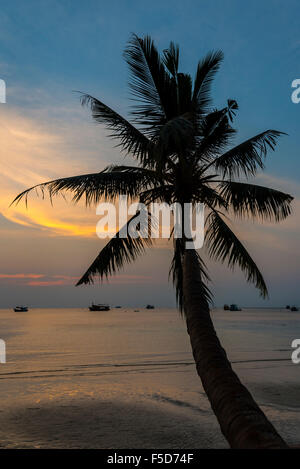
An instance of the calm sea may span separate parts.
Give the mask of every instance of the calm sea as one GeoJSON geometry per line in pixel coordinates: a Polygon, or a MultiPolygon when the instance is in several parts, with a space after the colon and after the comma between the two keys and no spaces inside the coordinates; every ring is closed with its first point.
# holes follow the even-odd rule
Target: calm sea
{"type": "MultiPolygon", "coordinates": [[[[91,312],[85,309],[32,309],[26,313],[16,313],[10,310],[0,310],[0,338],[6,341],[6,363],[0,364],[1,430],[0,444],[4,447],[30,447],[165,448],[214,448],[226,446],[196,374],[184,321],[176,310],[160,309],[151,310],[122,308],[104,312],[91,312]]],[[[300,365],[291,363],[292,340],[300,337],[299,319],[300,313],[277,309],[246,309],[240,312],[213,311],[213,319],[222,342],[237,372],[282,435],[292,443],[300,443],[300,365]]]]}

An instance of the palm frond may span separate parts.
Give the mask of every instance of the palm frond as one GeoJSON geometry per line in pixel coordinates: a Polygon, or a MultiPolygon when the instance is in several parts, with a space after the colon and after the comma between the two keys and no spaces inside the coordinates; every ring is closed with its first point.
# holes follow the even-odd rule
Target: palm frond
{"type": "Polygon", "coordinates": [[[177,238],[178,239],[174,239],[174,251],[172,260],[169,272],[169,278],[171,278],[176,292],[176,300],[178,307],[181,312],[183,311],[183,273],[182,262],[184,250],[184,246],[182,240],[177,238]]]}
{"type": "Polygon", "coordinates": [[[168,118],[173,117],[176,104],[172,98],[176,98],[176,87],[166,70],[158,52],[151,38],[148,36],[141,38],[133,34],[125,50],[124,55],[126,61],[130,68],[131,76],[129,85],[134,98],[141,103],[135,106],[132,113],[136,118],[140,125],[144,126],[146,131],[150,132],[160,127],[168,118]]]}
{"type": "Polygon", "coordinates": [[[230,121],[231,123],[233,120],[233,118],[236,114],[236,112],[234,111],[238,110],[238,105],[237,101],[232,99],[228,99],[227,102],[227,114],[230,121]]]}
{"type": "Polygon", "coordinates": [[[139,130],[123,117],[99,100],[88,94],[82,94],[81,99],[81,104],[89,106],[91,110],[93,119],[99,123],[104,124],[109,131],[111,131],[110,137],[119,141],[119,146],[121,146],[123,150],[130,154],[143,163],[152,148],[152,145],[148,138],[139,130]]]}
{"type": "Polygon", "coordinates": [[[276,143],[276,139],[284,133],[274,130],[267,130],[247,140],[233,148],[217,158],[214,162],[215,169],[223,172],[222,173],[223,177],[228,176],[230,177],[235,176],[239,176],[243,174],[247,176],[256,174],[258,168],[264,169],[264,158],[266,157],[268,149],[274,150],[276,143]]]}
{"type": "Polygon", "coordinates": [[[157,185],[157,186],[150,189],[145,190],[141,192],[139,197],[141,202],[146,204],[147,205],[154,202],[165,202],[170,204],[173,202],[174,196],[174,187],[171,185],[163,184],[161,185],[157,185]]]}
{"type": "Polygon", "coordinates": [[[198,266],[201,278],[201,284],[200,289],[201,287],[202,295],[203,299],[209,303],[212,303],[212,294],[208,286],[207,287],[207,283],[211,281],[210,277],[207,272],[206,266],[203,260],[200,255],[196,250],[195,253],[197,258],[198,266]]]}
{"type": "Polygon", "coordinates": [[[198,63],[194,84],[193,97],[193,103],[199,120],[207,111],[211,101],[210,93],[212,80],[213,80],[215,75],[219,68],[224,56],[222,51],[218,50],[219,51],[208,53],[204,59],[198,63]]]}
{"type": "Polygon", "coordinates": [[[97,276],[102,280],[115,273],[123,267],[126,263],[130,263],[136,260],[138,256],[144,253],[147,246],[152,245],[152,240],[149,236],[151,221],[150,214],[148,214],[148,223],[147,232],[140,232],[138,237],[132,237],[128,232],[129,225],[141,212],[137,212],[134,216],[130,218],[126,224],[122,228],[106,245],[100,252],[96,258],[84,274],[77,283],[76,286],[84,284],[90,284],[94,282],[94,277],[97,276]],[[126,238],[121,237],[120,234],[125,228],[128,234],[126,238]]]}
{"type": "Polygon", "coordinates": [[[221,217],[217,211],[213,210],[207,218],[206,222],[207,228],[205,239],[205,245],[207,246],[209,255],[214,259],[223,262],[227,261],[228,265],[232,270],[237,264],[245,274],[248,282],[253,283],[259,290],[262,297],[268,297],[268,291],[264,279],[257,266],[246,249],[241,242],[221,217]]]}
{"type": "Polygon", "coordinates": [[[193,199],[195,202],[199,202],[203,203],[209,207],[216,208],[223,208],[227,210],[228,208],[228,203],[224,196],[218,192],[213,188],[205,184],[201,184],[198,190],[197,191],[195,195],[194,193],[193,199]]]}
{"type": "Polygon", "coordinates": [[[170,73],[173,79],[172,86],[172,94],[173,92],[174,82],[176,87],[176,91],[177,115],[183,114],[188,112],[192,112],[193,108],[192,103],[192,91],[193,83],[192,78],[189,74],[183,73],[178,73],[179,57],[179,47],[172,42],[171,41],[169,48],[163,51],[163,56],[162,60],[166,68],[170,73]]]}
{"type": "Polygon", "coordinates": [[[171,40],[169,47],[169,48],[164,50],[163,53],[162,61],[167,69],[174,78],[176,78],[178,72],[179,60],[179,46],[173,42],[171,40]]]}
{"type": "Polygon", "coordinates": [[[24,198],[27,205],[28,194],[33,190],[40,189],[43,197],[46,189],[51,199],[61,192],[69,192],[73,193],[73,202],[79,202],[83,197],[87,206],[99,203],[100,199],[114,200],[120,195],[124,194],[132,198],[138,197],[141,191],[154,186],[157,182],[157,178],[154,172],[145,168],[120,166],[118,167],[109,167],[98,173],[88,174],[64,178],[46,182],[32,187],[22,192],[13,200],[12,204],[18,203],[24,198]]]}
{"type": "Polygon", "coordinates": [[[214,158],[222,152],[229,143],[236,132],[231,126],[227,116],[228,112],[228,108],[225,108],[211,112],[202,119],[198,129],[198,134],[200,137],[200,141],[196,149],[194,157],[201,161],[210,161],[214,156],[214,158]]]}
{"type": "Polygon", "coordinates": [[[243,217],[259,217],[264,220],[264,219],[278,222],[286,218],[291,214],[291,203],[294,198],[290,195],[267,187],[251,184],[229,181],[220,182],[221,193],[220,194],[237,215],[243,217]]]}

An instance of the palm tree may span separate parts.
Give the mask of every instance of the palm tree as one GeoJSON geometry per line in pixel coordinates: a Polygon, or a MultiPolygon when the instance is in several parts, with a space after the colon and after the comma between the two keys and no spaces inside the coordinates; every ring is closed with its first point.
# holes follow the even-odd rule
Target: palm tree
{"type": "MultiPolygon", "coordinates": [[[[123,54],[130,70],[130,87],[134,100],[131,112],[131,122],[123,117],[99,100],[87,94],[81,96],[81,104],[90,106],[93,118],[110,129],[110,136],[118,141],[120,148],[135,159],[136,166],[110,166],[99,172],[54,180],[34,186],[49,190],[50,198],[62,191],[72,192],[75,203],[84,198],[87,205],[95,204],[104,199],[112,202],[122,193],[149,206],[153,202],[206,204],[206,232],[204,245],[210,257],[233,268],[237,266],[245,273],[247,281],[254,283],[264,298],[268,295],[264,279],[255,262],[228,224],[228,215],[274,221],[284,220],[291,212],[291,196],[273,189],[247,182],[264,166],[264,159],[269,149],[274,150],[277,139],[282,133],[275,130],[267,130],[227,150],[236,132],[231,125],[238,108],[236,100],[228,100],[224,109],[212,109],[210,94],[212,81],[223,59],[222,51],[212,52],[198,63],[194,81],[189,74],[179,72],[179,47],[173,43],[160,55],[150,37],[141,38],[133,34],[123,54]]],[[[287,446],[234,372],[216,334],[210,315],[211,295],[207,285],[208,277],[205,265],[198,252],[192,249],[186,250],[184,239],[173,238],[174,252],[170,273],[175,286],[179,308],[184,312],[196,367],[209,400],[225,437],[232,448],[283,448],[287,446]]],[[[95,276],[108,277],[126,264],[135,260],[154,240],[143,236],[122,238],[118,232],[101,251],[76,285],[92,283],[95,276]]],[[[14,202],[26,199],[31,188],[18,195],[14,202]]]]}

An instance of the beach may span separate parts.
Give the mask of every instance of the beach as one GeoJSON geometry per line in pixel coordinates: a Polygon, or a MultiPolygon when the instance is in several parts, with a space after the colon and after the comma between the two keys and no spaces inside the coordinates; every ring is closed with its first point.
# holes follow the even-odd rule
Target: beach
{"type": "MultiPolygon", "coordinates": [[[[26,313],[16,313],[11,310],[0,310],[0,338],[6,341],[6,363],[0,363],[1,430],[0,447],[9,448],[228,448],[196,373],[184,320],[176,309],[142,309],[122,308],[104,312],[92,312],[87,309],[31,309],[26,313]]],[[[278,309],[244,309],[238,313],[216,309],[211,313],[220,338],[236,371],[281,435],[292,445],[299,444],[300,422],[300,365],[293,364],[291,360],[293,338],[300,338],[299,313],[278,309]]]]}

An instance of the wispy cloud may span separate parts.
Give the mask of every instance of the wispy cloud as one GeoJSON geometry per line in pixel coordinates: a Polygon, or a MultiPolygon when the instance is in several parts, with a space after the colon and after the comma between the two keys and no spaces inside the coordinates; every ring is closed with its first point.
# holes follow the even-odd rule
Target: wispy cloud
{"type": "Polygon", "coordinates": [[[18,273],[14,274],[0,274],[0,279],[34,279],[41,278],[45,276],[44,274],[31,274],[18,273]]]}
{"type": "MultiPolygon", "coordinates": [[[[8,274],[4,273],[0,275],[0,282],[4,283],[8,282],[10,284],[15,283],[19,285],[25,285],[33,287],[54,286],[59,286],[74,285],[78,280],[80,276],[64,275],[60,275],[56,274],[54,275],[23,273],[18,273],[8,274]]],[[[150,275],[126,274],[119,274],[114,276],[110,277],[109,282],[112,284],[142,284],[149,283],[150,280],[155,283],[155,279],[150,275]]]]}
{"type": "Polygon", "coordinates": [[[109,153],[106,146],[101,144],[101,133],[98,142],[95,138],[95,127],[89,122],[81,122],[86,118],[84,114],[76,118],[72,118],[69,125],[63,124],[52,116],[50,123],[51,131],[45,129],[45,125],[41,125],[38,119],[25,118],[15,111],[1,108],[0,121],[1,155],[0,153],[1,173],[0,177],[1,191],[0,211],[7,219],[16,223],[43,231],[47,230],[49,234],[56,234],[74,236],[95,236],[95,226],[98,220],[94,209],[87,210],[83,203],[76,206],[60,197],[55,198],[53,207],[49,201],[44,201],[41,193],[32,193],[29,198],[29,209],[26,209],[25,202],[9,207],[16,194],[29,187],[55,178],[102,170],[108,163],[109,153]],[[102,150],[102,156],[99,161],[99,144],[102,150]]]}
{"type": "Polygon", "coordinates": [[[26,283],[27,286],[35,287],[54,286],[60,286],[73,285],[74,283],[75,282],[70,280],[72,279],[61,279],[53,280],[49,279],[51,280],[33,280],[26,283]]]}

